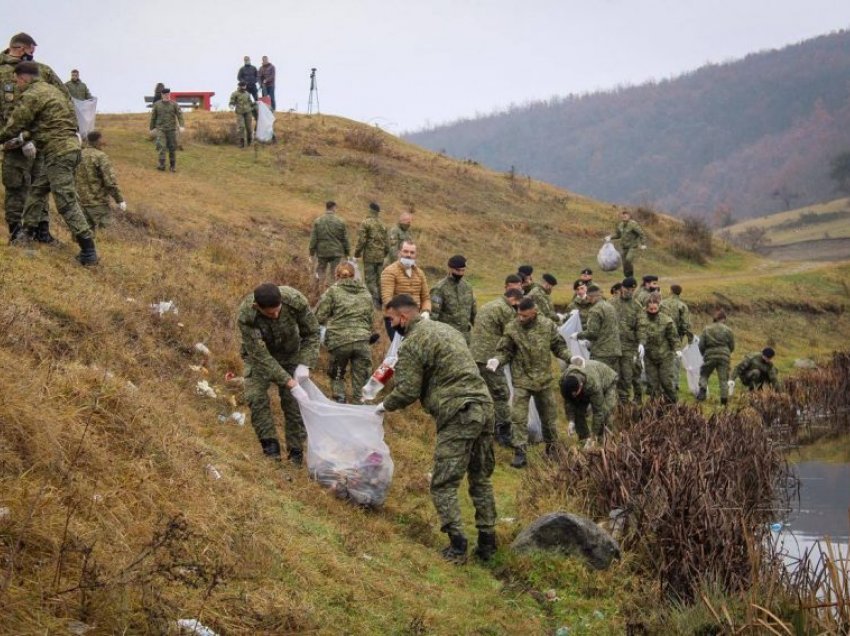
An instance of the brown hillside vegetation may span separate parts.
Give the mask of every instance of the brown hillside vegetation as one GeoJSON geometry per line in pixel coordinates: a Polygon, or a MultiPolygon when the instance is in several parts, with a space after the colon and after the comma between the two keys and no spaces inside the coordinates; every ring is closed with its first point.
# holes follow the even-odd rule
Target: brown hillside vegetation
{"type": "MultiPolygon", "coordinates": [[[[247,413],[238,390],[225,385],[226,372],[241,373],[234,314],[241,297],[265,280],[295,285],[315,299],[306,257],[308,231],[327,198],[336,200],[353,233],[371,199],[381,202],[388,224],[401,210],[414,210],[425,267],[438,277],[449,254],[466,253],[474,285],[483,300],[498,294],[503,277],[523,261],[560,277],[555,302],[566,303],[568,284],[582,265],[593,264],[601,239],[612,227],[612,207],[540,183],[497,173],[421,150],[372,128],[333,117],[280,117],[277,146],[245,150],[208,142],[231,126],[232,114],[190,113],[177,175],[158,173],[144,115],[101,116],[99,120],[130,209],[97,237],[102,264],[86,270],[75,263],[68,233],[56,223],[63,248],[0,249],[0,633],[68,633],[76,620],[94,628],[91,634],[170,632],[179,618],[197,618],[220,634],[345,633],[547,633],[568,622],[576,633],[620,633],[648,590],[629,574],[628,558],[605,573],[590,572],[570,558],[499,555],[493,568],[442,564],[435,550],[443,544],[426,488],[434,435],[432,422],[416,408],[387,416],[387,438],[397,470],[385,508],[369,513],[338,500],[306,477],[306,471],[263,462],[252,427],[219,420],[236,410],[247,413]],[[205,378],[219,393],[215,399],[198,396],[194,385],[205,378]],[[156,316],[150,304],[171,300],[180,313],[156,316]],[[206,363],[193,348],[203,341],[213,354],[206,363]],[[556,588],[560,601],[547,601],[542,592],[556,588]]],[[[678,221],[642,211],[652,243],[638,269],[681,275],[690,298],[706,305],[729,301],[737,308],[730,321],[745,348],[760,346],[767,332],[780,342],[784,369],[796,355],[819,355],[846,339],[847,266],[795,273],[717,243],[705,266],[674,257],[667,248],[685,236],[678,221]]],[[[522,478],[506,467],[507,451],[500,451],[495,479],[501,545],[542,509],[517,504],[522,478]]],[[[322,368],[312,373],[326,387],[322,368]]]]}

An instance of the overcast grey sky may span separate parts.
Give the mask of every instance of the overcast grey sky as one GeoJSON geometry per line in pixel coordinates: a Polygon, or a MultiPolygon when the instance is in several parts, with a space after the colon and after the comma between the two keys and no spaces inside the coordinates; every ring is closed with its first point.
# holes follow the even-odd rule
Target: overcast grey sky
{"type": "Polygon", "coordinates": [[[38,41],[37,59],[52,66],[65,79],[74,66],[99,100],[100,112],[144,111],[144,98],[160,80],[175,90],[214,90],[217,107],[225,108],[244,54],[258,64],[264,54],[277,66],[277,110],[307,108],[309,67],[317,67],[321,111],[377,124],[394,134],[531,100],[668,77],[710,62],[720,62],[850,27],[850,0],[429,0],[414,2],[403,0],[251,0],[244,2],[205,0],[31,0],[27,2],[0,0],[0,14],[9,33],[25,30],[38,41]]]}

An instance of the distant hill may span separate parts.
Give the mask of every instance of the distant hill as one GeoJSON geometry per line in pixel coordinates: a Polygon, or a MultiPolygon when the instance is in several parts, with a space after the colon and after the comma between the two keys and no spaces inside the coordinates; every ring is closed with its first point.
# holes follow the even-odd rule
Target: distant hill
{"type": "Polygon", "coordinates": [[[408,140],[455,157],[475,159],[499,170],[514,170],[597,198],[631,204],[651,204],[680,216],[696,215],[708,218],[730,213],[740,219],[835,198],[834,185],[829,178],[829,160],[840,152],[850,150],[850,32],[842,31],[776,50],[753,54],[735,62],[707,66],[673,79],[579,97],[575,95],[534,103],[489,116],[464,120],[407,135],[408,140]]]}

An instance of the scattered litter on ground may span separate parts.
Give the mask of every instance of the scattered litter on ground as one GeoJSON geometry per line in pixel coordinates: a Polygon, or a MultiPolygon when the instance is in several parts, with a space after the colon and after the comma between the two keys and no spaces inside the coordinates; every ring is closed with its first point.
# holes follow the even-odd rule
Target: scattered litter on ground
{"type": "Polygon", "coordinates": [[[210,386],[206,380],[199,380],[196,385],[196,390],[199,395],[206,397],[213,398],[217,398],[217,394],[215,390],[210,386]]]}
{"type": "Polygon", "coordinates": [[[197,342],[194,346],[194,350],[199,353],[205,357],[210,357],[211,353],[209,349],[205,344],[201,342],[197,342]]]}
{"type": "Polygon", "coordinates": [[[160,301],[160,302],[151,304],[150,307],[153,312],[161,317],[169,313],[173,313],[174,315],[178,315],[178,309],[176,305],[173,301],[160,301]]]}
{"type": "Polygon", "coordinates": [[[234,411],[228,415],[224,414],[220,414],[218,417],[218,421],[223,424],[230,422],[232,422],[240,426],[244,426],[246,419],[245,414],[239,411],[234,411]]]}
{"type": "Polygon", "coordinates": [[[222,476],[218,469],[211,464],[206,464],[205,469],[209,477],[213,479],[217,480],[222,478],[222,476]]]}
{"type": "Polygon", "coordinates": [[[178,619],[177,624],[178,628],[181,633],[186,633],[193,634],[196,636],[218,636],[214,631],[204,625],[197,619],[178,619]]]}

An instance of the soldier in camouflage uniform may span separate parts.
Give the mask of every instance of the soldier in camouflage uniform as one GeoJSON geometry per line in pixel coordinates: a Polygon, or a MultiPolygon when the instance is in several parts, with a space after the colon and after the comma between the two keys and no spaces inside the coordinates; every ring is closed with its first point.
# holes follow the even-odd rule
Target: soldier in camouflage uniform
{"type": "Polygon", "coordinates": [[[250,94],[246,91],[246,82],[239,82],[237,90],[231,94],[229,102],[229,107],[234,109],[237,125],[237,132],[239,139],[239,145],[241,149],[252,143],[252,133],[254,129],[254,124],[253,122],[255,105],[250,94]]]}
{"type": "Polygon", "coordinates": [[[698,347],[703,357],[703,363],[700,369],[699,390],[696,399],[702,401],[706,399],[708,380],[712,372],[716,371],[719,383],[721,404],[727,404],[728,396],[729,369],[731,354],[735,348],[735,341],[733,332],[726,324],[726,313],[721,309],[715,312],[713,323],[705,327],[700,338],[698,347]]]}
{"type": "Polygon", "coordinates": [[[487,368],[493,372],[505,364],[510,364],[514,388],[514,395],[512,409],[512,443],[516,451],[511,466],[519,469],[527,465],[526,450],[528,442],[528,428],[529,402],[533,398],[540,416],[547,457],[555,453],[558,436],[557,427],[557,408],[554,396],[550,354],[568,363],[570,359],[570,353],[565,341],[558,332],[555,323],[544,316],[540,316],[533,300],[526,297],[519,302],[517,319],[508,324],[497,348],[497,354],[487,362],[487,368]]]}
{"type": "Polygon", "coordinates": [[[65,86],[71,98],[81,101],[91,100],[93,97],[86,84],[80,80],[79,72],[76,68],[71,71],[71,77],[70,81],[66,82],[65,86]]]}
{"type": "Polygon", "coordinates": [[[765,384],[769,384],[775,391],[781,391],[781,386],[777,370],[772,361],[775,355],[775,351],[771,347],[767,347],[761,351],[748,354],[734,369],[731,380],[740,378],[743,384],[751,391],[761,389],[765,384]]]}
{"type": "Polygon", "coordinates": [[[98,260],[93,235],[80,206],[74,179],[74,172],[80,161],[80,145],[75,114],[67,98],[56,88],[40,80],[38,66],[31,62],[20,62],[15,67],[16,81],[20,96],[19,101],[0,133],[0,143],[16,137],[21,140],[27,130],[32,140],[23,146],[23,151],[35,154],[33,173],[35,177],[25,204],[22,225],[24,233],[35,235],[43,212],[43,202],[52,191],[58,211],[81,248],[77,258],[82,265],[95,265],[98,260]]]}
{"type": "Polygon", "coordinates": [[[518,267],[517,274],[521,280],[521,288],[526,295],[530,293],[534,287],[533,274],[533,266],[529,265],[521,265],[518,267]]]}
{"type": "Polygon", "coordinates": [[[376,307],[381,307],[380,278],[383,268],[384,261],[390,253],[389,248],[389,241],[386,228],[379,219],[380,206],[374,202],[369,205],[369,215],[360,226],[354,255],[356,258],[363,257],[363,274],[366,285],[372,295],[376,307]]]}
{"type": "Polygon", "coordinates": [[[171,173],[176,171],[177,132],[183,133],[184,129],[184,120],[183,115],[177,103],[170,100],[170,88],[162,88],[162,99],[154,103],[152,107],[149,127],[151,135],[156,139],[156,146],[158,154],[158,163],[157,170],[165,171],[165,155],[167,149],[169,158],[169,166],[171,173]]]}
{"type": "Polygon", "coordinates": [[[110,198],[114,199],[121,211],[126,211],[127,205],[118,186],[112,165],[108,157],[102,150],[105,144],[99,131],[93,130],[87,134],[88,146],[82,149],[80,165],[76,169],[76,187],[82,209],[92,230],[105,227],[111,222],[110,198]]]}
{"type": "Polygon", "coordinates": [[[642,284],[635,297],[636,302],[642,307],[645,308],[650,295],[659,291],[658,276],[654,275],[646,275],[642,277],[642,284]]]}
{"type": "Polygon", "coordinates": [[[346,369],[350,364],[352,381],[352,402],[361,403],[362,387],[368,382],[371,372],[371,352],[369,344],[372,330],[373,304],[371,296],[363,283],[354,279],[354,266],[349,263],[340,263],[335,270],[337,282],[322,295],[316,310],[316,318],[319,324],[327,327],[324,341],[330,355],[329,375],[331,379],[334,399],[340,403],[346,403],[345,375],[346,369]]]}
{"type": "MultiPolygon", "coordinates": [[[[10,243],[21,236],[23,213],[30,185],[34,180],[34,159],[25,156],[20,147],[5,149],[3,153],[2,180],[5,191],[5,216],[10,234],[10,243]]],[[[14,71],[15,66],[22,61],[32,60],[36,44],[32,37],[24,33],[19,33],[11,38],[9,47],[0,56],[0,88],[3,94],[0,103],[0,127],[4,126],[19,96],[14,71]]],[[[43,200],[42,213],[37,223],[35,234],[29,237],[38,242],[52,244],[57,240],[49,233],[49,209],[46,195],[43,200]]],[[[39,78],[60,90],[70,100],[66,87],[56,73],[46,64],[35,62],[39,69],[39,78]]]]}
{"type": "Polygon", "coordinates": [[[555,311],[551,296],[552,290],[557,284],[557,280],[552,274],[544,273],[542,277],[542,283],[538,284],[533,284],[527,295],[534,300],[538,308],[539,312],[557,324],[562,322],[555,311]]]}
{"type": "Polygon", "coordinates": [[[388,255],[386,261],[386,265],[391,264],[396,257],[398,252],[405,241],[416,242],[414,234],[411,227],[413,216],[410,212],[405,212],[400,214],[398,222],[388,230],[388,255]]]}
{"type": "Polygon", "coordinates": [[[618,314],[614,307],[603,298],[601,291],[596,285],[591,285],[588,290],[588,296],[593,305],[588,314],[588,319],[583,331],[572,334],[570,337],[574,339],[587,340],[590,344],[590,353],[591,359],[606,363],[616,374],[619,370],[622,351],[620,340],[620,323],[618,314]]]}
{"type": "MultiPolygon", "coordinates": [[[[670,286],[671,295],[663,299],[661,305],[661,311],[672,318],[679,334],[680,338],[686,338],[688,344],[692,343],[694,336],[691,330],[689,308],[685,302],[681,300],[682,286],[675,284],[670,286]]],[[[673,382],[678,387],[680,375],[680,365],[678,355],[674,360],[673,382]]]]}
{"type": "Polygon", "coordinates": [[[350,247],[347,228],[343,220],[336,215],[336,203],[332,201],[327,201],[325,214],[315,220],[311,232],[309,247],[309,255],[316,258],[316,277],[319,282],[329,284],[337,266],[343,257],[347,259],[350,255],[350,247]]]}
{"type": "Polygon", "coordinates": [[[573,423],[580,440],[587,440],[591,434],[586,419],[587,407],[590,406],[593,414],[593,433],[600,441],[606,430],[610,430],[612,425],[612,416],[617,404],[617,374],[606,364],[594,360],[584,361],[578,358],[580,362],[570,365],[563,373],[560,382],[560,389],[564,401],[568,419],[573,423]]]}
{"type": "Polygon", "coordinates": [[[632,296],[637,283],[633,277],[629,277],[623,280],[619,296],[612,300],[611,303],[618,315],[620,330],[621,355],[619,359],[618,382],[618,391],[620,403],[628,403],[631,391],[634,402],[638,404],[642,401],[642,388],[640,382],[640,365],[638,357],[638,334],[640,318],[642,310],[632,296]]]}
{"type": "Polygon", "coordinates": [[[393,389],[378,408],[377,412],[398,410],[420,400],[422,406],[435,420],[437,429],[431,495],[441,523],[441,531],[448,534],[451,544],[442,552],[445,558],[457,562],[466,560],[467,540],[464,534],[457,492],[462,478],[467,475],[470,495],[475,509],[475,523],[478,530],[477,556],[488,560],[496,550],[495,522],[496,514],[491,478],[495,463],[493,445],[493,408],[492,401],[471,354],[461,335],[446,324],[421,318],[415,299],[405,294],[392,298],[385,308],[394,329],[405,336],[398,353],[393,389]]]}
{"type": "Polygon", "coordinates": [[[271,384],[277,384],[284,417],[286,445],[289,459],[297,465],[301,464],[306,433],[297,400],[306,398],[306,393],[297,381],[309,377],[309,368],[314,367],[318,359],[319,343],[319,325],[303,294],[290,287],[264,283],[243,299],[237,313],[237,323],[242,342],[241,355],[245,365],[245,398],[251,410],[251,422],[263,449],[264,455],[280,460],[280,447],[272,415],[268,391],[271,384]]]}
{"type": "Polygon", "coordinates": [[[593,305],[590,299],[587,295],[587,286],[580,280],[576,280],[573,286],[575,294],[567,308],[570,313],[578,311],[581,321],[583,327],[587,325],[588,316],[589,312],[593,305]]]}
{"type": "Polygon", "coordinates": [[[677,388],[673,383],[673,361],[676,356],[676,349],[679,337],[672,319],[659,311],[661,300],[659,294],[652,294],[648,299],[645,311],[641,317],[639,325],[639,347],[644,347],[644,363],[646,371],[649,396],[654,398],[663,396],[668,403],[675,403],[677,399],[677,388]]]}
{"type": "Polygon", "coordinates": [[[496,441],[505,446],[511,445],[511,416],[509,402],[510,393],[506,377],[502,371],[493,372],[486,368],[487,361],[496,355],[498,344],[508,324],[515,320],[518,305],[523,295],[518,282],[512,289],[507,281],[504,295],[484,305],[478,314],[471,333],[470,350],[493,400],[496,420],[496,441]]]}
{"type": "Polygon", "coordinates": [[[640,225],[635,221],[631,219],[631,213],[627,210],[622,210],[620,216],[620,221],[617,226],[614,234],[605,237],[605,241],[616,240],[620,239],[622,256],[624,277],[632,277],[634,274],[634,263],[639,249],[642,250],[646,249],[646,237],[644,232],[640,225]]]}
{"type": "Polygon", "coordinates": [[[476,302],[472,288],[463,278],[466,271],[466,258],[461,255],[454,255],[448,261],[449,274],[430,289],[431,304],[430,319],[448,324],[459,331],[469,344],[471,330],[476,318],[477,308],[476,302]]]}

